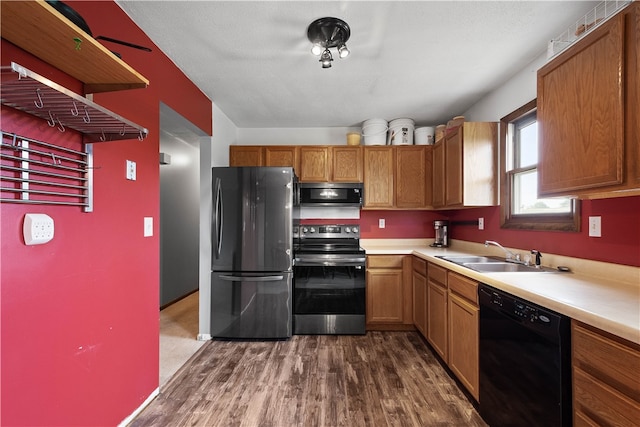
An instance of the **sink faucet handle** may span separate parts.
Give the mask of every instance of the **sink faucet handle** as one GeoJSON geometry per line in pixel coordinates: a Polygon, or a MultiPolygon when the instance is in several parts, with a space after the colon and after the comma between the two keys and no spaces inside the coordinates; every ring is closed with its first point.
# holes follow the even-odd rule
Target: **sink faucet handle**
{"type": "Polygon", "coordinates": [[[536,266],[540,266],[541,265],[541,261],[542,253],[537,250],[533,249],[532,251],[531,249],[531,254],[535,255],[535,264],[536,266]]]}

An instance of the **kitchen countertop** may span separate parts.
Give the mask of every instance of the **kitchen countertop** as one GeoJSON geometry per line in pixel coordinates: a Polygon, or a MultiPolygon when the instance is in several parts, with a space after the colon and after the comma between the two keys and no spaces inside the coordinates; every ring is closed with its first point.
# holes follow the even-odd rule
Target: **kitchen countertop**
{"type": "MultiPolygon", "coordinates": [[[[582,322],[636,343],[640,345],[640,268],[544,254],[543,265],[555,268],[559,265],[571,266],[572,272],[519,272],[481,273],[436,257],[436,255],[492,255],[505,256],[502,251],[494,247],[485,248],[483,244],[459,241],[453,241],[450,248],[433,248],[429,245],[434,239],[361,239],[360,243],[369,255],[415,255],[428,261],[555,311],[582,322]]],[[[507,248],[516,252],[525,252],[522,250],[507,248]]]]}

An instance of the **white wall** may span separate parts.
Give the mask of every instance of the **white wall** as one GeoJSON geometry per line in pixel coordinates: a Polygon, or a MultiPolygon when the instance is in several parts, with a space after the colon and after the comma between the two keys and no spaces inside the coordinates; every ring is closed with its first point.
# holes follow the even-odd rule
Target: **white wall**
{"type": "Polygon", "coordinates": [[[212,148],[211,152],[212,158],[212,166],[229,166],[229,145],[237,144],[238,132],[238,128],[227,116],[224,112],[217,107],[214,102],[213,107],[213,127],[212,148]]]}
{"type": "Polygon", "coordinates": [[[336,127],[330,127],[326,128],[238,128],[238,145],[345,145],[347,132],[360,132],[362,128],[336,127]]]}
{"type": "Polygon", "coordinates": [[[498,121],[503,117],[537,97],[536,89],[537,87],[537,70],[547,62],[547,54],[545,52],[538,57],[501,86],[483,98],[464,113],[465,121],[498,121]]]}

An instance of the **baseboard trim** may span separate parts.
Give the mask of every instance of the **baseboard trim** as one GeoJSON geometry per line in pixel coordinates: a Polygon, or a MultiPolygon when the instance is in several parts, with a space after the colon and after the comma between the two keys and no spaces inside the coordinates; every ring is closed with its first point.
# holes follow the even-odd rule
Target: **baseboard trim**
{"type": "Polygon", "coordinates": [[[197,336],[197,340],[200,341],[207,341],[212,340],[212,338],[211,334],[198,334],[197,336]]]}
{"type": "Polygon", "coordinates": [[[139,415],[145,407],[151,403],[159,394],[159,388],[158,386],[139,407],[119,424],[118,427],[125,427],[133,421],[137,415],[139,415]]]}

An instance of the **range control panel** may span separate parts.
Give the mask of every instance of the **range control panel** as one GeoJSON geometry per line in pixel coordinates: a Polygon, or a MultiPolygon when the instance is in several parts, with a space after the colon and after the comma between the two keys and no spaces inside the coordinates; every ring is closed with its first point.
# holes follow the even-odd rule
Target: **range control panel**
{"type": "Polygon", "coordinates": [[[359,239],[360,235],[360,229],[358,224],[342,224],[338,225],[316,224],[318,225],[310,224],[305,224],[294,227],[294,237],[305,238],[346,238],[359,239]]]}

